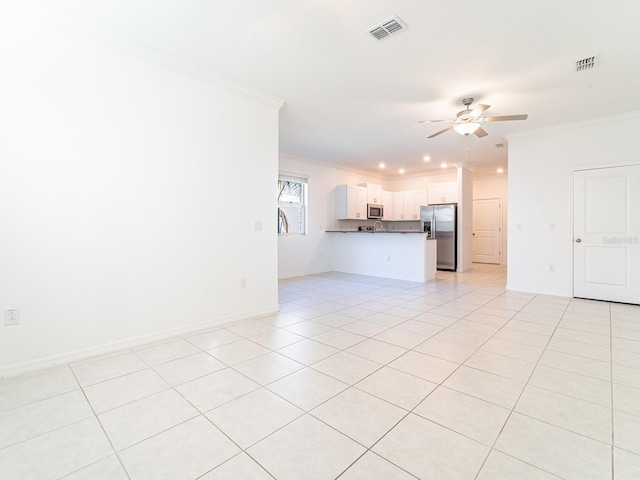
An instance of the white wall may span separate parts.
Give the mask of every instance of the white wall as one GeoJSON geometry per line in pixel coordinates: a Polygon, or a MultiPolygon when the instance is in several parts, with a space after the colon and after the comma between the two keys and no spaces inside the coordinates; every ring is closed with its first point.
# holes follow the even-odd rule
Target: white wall
{"type": "Polygon", "coordinates": [[[509,138],[509,221],[508,289],[567,296],[572,296],[572,171],[580,167],[598,167],[625,164],[640,163],[640,154],[635,140],[640,129],[640,110],[623,116],[596,120],[513,136],[509,138]],[[552,264],[556,272],[549,272],[552,264]],[[552,223],[555,229],[548,228],[552,223]]]}
{"type": "Polygon", "coordinates": [[[473,188],[472,171],[460,165],[457,170],[458,196],[458,223],[457,256],[457,272],[463,272],[468,271],[472,269],[473,211],[473,188]]]}
{"type": "Polygon", "coordinates": [[[474,178],[473,183],[473,196],[474,200],[497,198],[501,200],[501,220],[502,224],[501,241],[501,258],[500,263],[505,265],[507,260],[508,250],[508,183],[506,174],[501,176],[474,178]]]}
{"type": "Polygon", "coordinates": [[[436,173],[430,173],[427,175],[420,175],[408,177],[396,177],[388,181],[388,190],[393,191],[422,190],[427,189],[428,185],[432,183],[440,183],[457,181],[457,170],[455,166],[452,166],[436,173]]]}
{"type": "Polygon", "coordinates": [[[250,316],[277,310],[277,239],[272,199],[277,177],[278,151],[278,103],[238,94],[129,53],[34,16],[0,7],[0,168],[0,309],[20,308],[21,325],[0,328],[0,373],[11,373],[194,328],[200,324],[250,316]],[[255,220],[262,221],[263,231],[251,231],[255,220]],[[241,277],[247,277],[247,289],[239,289],[241,277]]]}

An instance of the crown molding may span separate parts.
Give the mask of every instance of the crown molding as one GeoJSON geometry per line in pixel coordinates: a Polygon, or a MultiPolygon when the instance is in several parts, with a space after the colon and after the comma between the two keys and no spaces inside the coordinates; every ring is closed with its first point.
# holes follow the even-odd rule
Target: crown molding
{"type": "Polygon", "coordinates": [[[636,110],[620,114],[583,120],[563,124],[524,131],[506,135],[507,140],[520,138],[543,133],[547,133],[584,126],[595,125],[606,122],[621,120],[626,120],[632,118],[640,118],[640,110],[636,110]]]}
{"type": "Polygon", "coordinates": [[[85,40],[89,39],[101,45],[152,65],[169,70],[236,95],[258,102],[266,106],[279,110],[285,104],[284,100],[239,83],[223,76],[207,73],[203,67],[192,64],[188,64],[144,46],[126,41],[111,32],[80,23],[51,9],[50,7],[32,2],[25,2],[17,5],[11,5],[17,10],[28,15],[36,16],[66,33],[72,32],[85,40]]]}
{"type": "Polygon", "coordinates": [[[329,168],[333,168],[372,177],[378,178],[384,180],[389,180],[389,177],[359,169],[346,166],[323,161],[321,160],[305,157],[280,150],[280,156],[285,156],[295,160],[301,161],[329,168]]]}

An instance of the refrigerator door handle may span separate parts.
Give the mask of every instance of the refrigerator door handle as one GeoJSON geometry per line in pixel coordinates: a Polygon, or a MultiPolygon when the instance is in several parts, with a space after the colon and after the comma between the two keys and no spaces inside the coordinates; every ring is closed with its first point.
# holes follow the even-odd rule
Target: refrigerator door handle
{"type": "Polygon", "coordinates": [[[436,216],[435,213],[432,217],[431,223],[432,227],[432,232],[431,236],[434,238],[435,238],[437,231],[436,220],[436,216]]]}

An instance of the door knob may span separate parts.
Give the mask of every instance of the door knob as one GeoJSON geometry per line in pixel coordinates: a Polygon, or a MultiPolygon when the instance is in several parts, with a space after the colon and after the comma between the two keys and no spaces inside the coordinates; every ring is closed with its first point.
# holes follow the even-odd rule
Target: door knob
{"type": "Polygon", "coordinates": [[[581,243],[582,239],[581,241],[581,238],[577,238],[575,241],[577,242],[575,243],[581,243]]]}

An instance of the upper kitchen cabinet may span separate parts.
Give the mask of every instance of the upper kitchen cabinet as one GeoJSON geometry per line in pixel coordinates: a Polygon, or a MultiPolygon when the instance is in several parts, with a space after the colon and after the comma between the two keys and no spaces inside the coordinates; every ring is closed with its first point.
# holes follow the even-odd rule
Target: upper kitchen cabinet
{"type": "Polygon", "coordinates": [[[420,206],[427,204],[427,190],[412,190],[410,191],[406,191],[394,192],[394,211],[393,220],[400,221],[411,221],[420,219],[420,206]]]}
{"type": "Polygon", "coordinates": [[[394,204],[395,206],[394,197],[395,196],[394,192],[382,191],[382,204],[384,208],[383,211],[383,220],[388,221],[395,220],[394,213],[394,204]]]}
{"type": "Polygon", "coordinates": [[[418,219],[419,219],[420,209],[421,206],[427,206],[428,204],[428,190],[417,190],[416,193],[416,206],[418,215],[418,219]]]}
{"type": "Polygon", "coordinates": [[[367,219],[367,213],[368,193],[366,187],[345,185],[338,185],[335,190],[335,197],[336,217],[338,220],[347,219],[367,219]]]}
{"type": "Polygon", "coordinates": [[[412,191],[404,191],[404,220],[420,220],[420,207],[428,204],[428,190],[416,190],[412,191]]]}
{"type": "Polygon", "coordinates": [[[458,203],[458,182],[445,182],[443,183],[428,184],[428,204],[431,205],[437,204],[458,203]]]}
{"type": "Polygon", "coordinates": [[[384,206],[383,197],[382,186],[377,184],[367,183],[359,185],[367,188],[367,203],[372,204],[383,204],[384,206]]]}
{"type": "Polygon", "coordinates": [[[393,192],[394,198],[393,220],[403,220],[404,212],[404,192],[400,191],[401,192],[393,192]]]}
{"type": "Polygon", "coordinates": [[[403,215],[402,220],[414,220],[419,219],[419,209],[416,208],[416,200],[417,196],[415,191],[405,191],[403,197],[404,202],[403,209],[403,215]]]}

